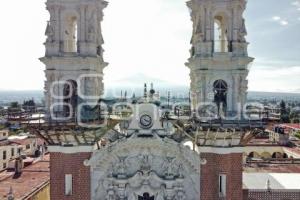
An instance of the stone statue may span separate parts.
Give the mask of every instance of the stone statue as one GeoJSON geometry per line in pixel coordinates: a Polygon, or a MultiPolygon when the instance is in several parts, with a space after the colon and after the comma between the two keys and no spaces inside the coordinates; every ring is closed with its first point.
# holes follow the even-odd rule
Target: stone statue
{"type": "Polygon", "coordinates": [[[94,94],[95,89],[95,85],[94,82],[95,84],[95,79],[93,78],[87,78],[89,77],[85,78],[85,86],[84,95],[89,96],[93,96],[94,94]]]}
{"type": "Polygon", "coordinates": [[[162,167],[164,174],[167,178],[171,178],[174,177],[174,162],[175,158],[173,158],[167,157],[164,162],[162,167]]]}
{"type": "Polygon", "coordinates": [[[53,42],[54,40],[54,28],[51,24],[50,22],[47,23],[47,27],[45,33],[45,34],[47,37],[47,42],[53,42]]]}
{"type": "Polygon", "coordinates": [[[113,190],[109,190],[105,199],[106,200],[117,200],[115,192],[113,190]]]}
{"type": "Polygon", "coordinates": [[[243,42],[247,41],[245,39],[246,34],[247,36],[247,31],[245,23],[245,19],[242,19],[242,24],[239,30],[238,37],[239,41],[243,42]]]}
{"type": "Polygon", "coordinates": [[[123,178],[126,177],[127,166],[125,161],[126,159],[126,157],[120,157],[120,159],[119,157],[120,161],[118,165],[117,166],[117,173],[119,178],[123,178]]]}
{"type": "Polygon", "coordinates": [[[91,23],[90,22],[88,29],[88,41],[91,42],[95,41],[95,29],[93,24],[91,23]]]}
{"type": "Polygon", "coordinates": [[[200,16],[199,18],[195,23],[194,30],[191,43],[194,44],[199,43],[197,42],[202,42],[203,40],[203,36],[204,36],[202,28],[202,22],[200,16]]]}
{"type": "Polygon", "coordinates": [[[140,161],[140,166],[141,170],[150,170],[151,166],[149,160],[149,156],[147,155],[142,155],[140,161]]]}
{"type": "Polygon", "coordinates": [[[127,199],[128,200],[136,200],[135,194],[134,193],[130,193],[127,199]]]}
{"type": "Polygon", "coordinates": [[[128,183],[126,186],[125,193],[126,198],[127,196],[127,200],[136,200],[136,197],[134,193],[130,187],[128,183]]]}
{"type": "Polygon", "coordinates": [[[174,200],[186,200],[186,196],[183,191],[178,191],[176,195],[175,196],[174,200]]]}
{"type": "Polygon", "coordinates": [[[184,178],[183,172],[184,174],[184,169],[183,164],[179,164],[178,169],[178,173],[179,177],[178,175],[179,178],[184,178]]]}
{"type": "Polygon", "coordinates": [[[114,172],[113,167],[113,165],[110,165],[112,166],[108,168],[108,172],[107,173],[109,178],[113,177],[114,172]]]}
{"type": "Polygon", "coordinates": [[[158,193],[156,199],[157,200],[165,200],[165,186],[163,185],[162,184],[161,189],[158,193]]]}

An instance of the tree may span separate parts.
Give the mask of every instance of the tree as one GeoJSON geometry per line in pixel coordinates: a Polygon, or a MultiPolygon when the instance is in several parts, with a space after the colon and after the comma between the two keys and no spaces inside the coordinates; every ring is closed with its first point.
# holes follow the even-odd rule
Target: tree
{"type": "Polygon", "coordinates": [[[19,108],[20,106],[18,102],[11,102],[10,107],[10,108],[15,109],[15,108],[19,108]]]}
{"type": "Polygon", "coordinates": [[[290,113],[290,119],[292,123],[300,123],[300,108],[298,107],[296,107],[292,109],[290,113]]]}
{"type": "Polygon", "coordinates": [[[280,118],[282,123],[290,123],[290,112],[286,105],[286,103],[282,100],[280,104],[280,118]]]}

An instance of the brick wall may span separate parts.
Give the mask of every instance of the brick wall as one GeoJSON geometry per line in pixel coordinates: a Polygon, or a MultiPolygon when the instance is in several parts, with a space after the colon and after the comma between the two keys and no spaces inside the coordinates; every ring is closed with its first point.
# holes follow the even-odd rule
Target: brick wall
{"type": "Polygon", "coordinates": [[[300,198],[300,190],[273,190],[269,191],[265,190],[247,190],[248,195],[248,199],[245,200],[299,200],[300,198]]]}
{"type": "Polygon", "coordinates": [[[83,164],[84,160],[89,159],[92,153],[81,153],[71,154],[55,153],[51,153],[50,156],[51,157],[50,162],[50,194],[51,200],[89,200],[91,196],[90,193],[90,167],[85,167],[83,164]],[[72,174],[73,178],[73,194],[70,196],[65,196],[65,174],[72,174]]]}
{"type": "Polygon", "coordinates": [[[222,155],[211,153],[201,153],[201,158],[207,160],[207,163],[205,165],[201,165],[201,200],[243,200],[242,179],[242,153],[235,153],[222,155]],[[226,197],[220,198],[219,195],[219,174],[227,174],[227,184],[226,197]]]}

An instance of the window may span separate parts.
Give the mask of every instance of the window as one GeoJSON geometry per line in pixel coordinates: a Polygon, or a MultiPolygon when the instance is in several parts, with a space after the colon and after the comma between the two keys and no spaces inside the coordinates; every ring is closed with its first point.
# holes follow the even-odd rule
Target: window
{"type": "Polygon", "coordinates": [[[65,177],[65,195],[68,195],[66,196],[72,195],[72,175],[70,174],[66,174],[65,177]]]}
{"type": "Polygon", "coordinates": [[[3,163],[3,169],[6,169],[7,168],[7,164],[5,163],[3,163]]]}
{"type": "Polygon", "coordinates": [[[76,53],[77,51],[78,30],[77,23],[77,17],[72,15],[65,17],[65,23],[64,40],[65,43],[64,48],[64,52],[68,53],[72,52],[76,53]]]}
{"type": "Polygon", "coordinates": [[[216,16],[214,19],[214,52],[228,52],[228,35],[227,37],[228,32],[227,28],[226,19],[224,16],[220,15],[221,16],[216,16]]]}
{"type": "Polygon", "coordinates": [[[226,195],[226,175],[224,174],[220,174],[219,177],[219,196],[221,197],[225,197],[226,195]]]}
{"type": "Polygon", "coordinates": [[[223,80],[216,80],[213,85],[213,91],[215,95],[214,97],[214,101],[216,104],[218,108],[218,115],[220,115],[222,113],[226,113],[227,109],[227,100],[228,84],[223,80]]]}
{"type": "Polygon", "coordinates": [[[26,149],[30,149],[30,144],[27,144],[26,147],[26,149]]]}
{"type": "Polygon", "coordinates": [[[14,157],[15,151],[15,149],[13,147],[11,150],[11,157],[14,157]]]}
{"type": "Polygon", "coordinates": [[[5,151],[3,151],[3,160],[6,160],[7,158],[7,152],[5,151]]]}

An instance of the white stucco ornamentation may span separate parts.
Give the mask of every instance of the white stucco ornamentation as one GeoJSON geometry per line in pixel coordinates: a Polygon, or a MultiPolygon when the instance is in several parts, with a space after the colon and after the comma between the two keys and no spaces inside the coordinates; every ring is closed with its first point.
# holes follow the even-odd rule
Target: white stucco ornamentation
{"type": "Polygon", "coordinates": [[[84,101],[92,101],[88,98],[93,97],[92,100],[99,99],[103,92],[103,69],[108,65],[103,59],[103,50],[102,46],[104,42],[101,30],[101,22],[103,18],[103,9],[107,6],[107,2],[103,0],[75,0],[71,1],[65,0],[48,0],[46,4],[48,10],[50,14],[50,19],[47,25],[45,33],[47,38],[45,44],[46,50],[45,57],[40,59],[46,66],[45,75],[46,73],[45,90],[45,100],[47,113],[50,114],[51,106],[57,104],[53,110],[58,112],[65,111],[66,116],[70,110],[66,110],[62,104],[67,104],[75,109],[80,99],[84,101]]]}
{"type": "Polygon", "coordinates": [[[169,133],[162,134],[162,131],[166,131],[159,124],[158,111],[155,107],[150,104],[140,104],[135,110],[129,127],[127,136],[99,150],[95,150],[90,160],[85,161],[85,165],[91,166],[91,185],[92,199],[96,200],[100,199],[111,200],[121,199],[126,200],[136,200],[140,197],[146,197],[147,195],[155,200],[198,200],[200,195],[200,155],[186,146],[166,137],[169,133]],[[151,128],[137,125],[142,122],[146,113],[153,121],[151,128]]]}
{"type": "Polygon", "coordinates": [[[247,33],[245,22],[243,17],[243,13],[246,7],[246,0],[230,0],[226,1],[220,0],[190,0],[187,4],[191,11],[191,17],[193,24],[193,35],[191,41],[192,48],[191,51],[191,56],[187,64],[190,70],[192,101],[193,108],[196,109],[199,103],[215,103],[220,107],[223,112],[236,114],[242,108],[246,101],[247,96],[248,84],[247,78],[248,74],[248,66],[254,59],[248,56],[247,49],[248,44],[245,37],[247,33]]]}
{"type": "Polygon", "coordinates": [[[195,200],[199,198],[200,191],[200,162],[199,155],[188,148],[169,139],[163,139],[157,136],[149,138],[138,137],[134,135],[132,137],[115,143],[108,147],[94,152],[92,157],[86,164],[91,166],[92,190],[92,199],[127,199],[134,200],[147,193],[151,196],[155,197],[155,200],[173,199],[184,200],[195,200]]]}

